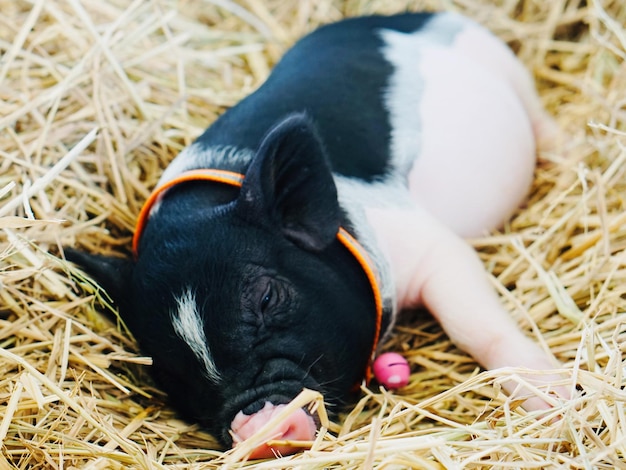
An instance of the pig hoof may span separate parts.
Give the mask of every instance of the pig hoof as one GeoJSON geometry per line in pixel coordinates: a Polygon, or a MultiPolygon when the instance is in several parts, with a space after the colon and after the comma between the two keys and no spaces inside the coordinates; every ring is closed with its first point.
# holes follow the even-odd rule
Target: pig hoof
{"type": "Polygon", "coordinates": [[[379,383],[388,389],[397,389],[407,385],[409,381],[410,369],[408,362],[404,357],[396,353],[391,352],[380,355],[375,361],[373,365],[374,376],[379,383]]]}
{"type": "MultiPolygon", "coordinates": [[[[303,448],[290,445],[267,445],[268,441],[276,440],[287,441],[311,441],[315,439],[316,431],[316,425],[312,417],[303,409],[297,409],[285,419],[278,423],[265,441],[255,448],[249,456],[250,459],[272,458],[278,455],[294,454],[303,448]]],[[[247,415],[240,411],[235,417],[231,425],[231,430],[233,438],[233,445],[237,445],[251,437],[255,434],[284,409],[286,405],[275,405],[267,401],[262,409],[251,415],[247,415]]]]}

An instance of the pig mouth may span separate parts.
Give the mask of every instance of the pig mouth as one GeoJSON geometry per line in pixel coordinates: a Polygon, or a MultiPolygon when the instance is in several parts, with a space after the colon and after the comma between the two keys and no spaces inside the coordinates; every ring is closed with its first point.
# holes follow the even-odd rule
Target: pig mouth
{"type": "Polygon", "coordinates": [[[296,453],[301,449],[297,442],[308,443],[314,440],[319,425],[306,409],[300,408],[291,411],[287,405],[276,405],[266,402],[263,408],[252,415],[247,415],[242,412],[238,413],[231,424],[231,431],[233,438],[233,445],[236,446],[251,438],[260,432],[264,432],[263,441],[252,443],[253,449],[248,450],[250,459],[265,458],[296,453]]]}
{"type": "MultiPolygon", "coordinates": [[[[288,404],[305,388],[320,391],[320,387],[314,379],[308,377],[304,380],[292,379],[283,379],[253,387],[230,399],[224,414],[225,418],[224,422],[229,423],[222,431],[223,442],[228,445],[232,445],[232,438],[230,424],[236,416],[242,413],[248,416],[252,416],[264,409],[267,403],[278,406],[288,404]]],[[[316,427],[319,427],[319,421],[317,416],[310,416],[315,423],[316,427]]]]}

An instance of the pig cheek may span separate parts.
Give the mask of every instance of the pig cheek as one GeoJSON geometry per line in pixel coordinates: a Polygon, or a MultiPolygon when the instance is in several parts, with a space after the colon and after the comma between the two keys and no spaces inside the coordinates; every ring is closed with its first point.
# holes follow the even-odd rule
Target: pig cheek
{"type": "Polygon", "coordinates": [[[188,367],[169,364],[164,366],[156,356],[153,365],[153,375],[156,381],[167,394],[168,401],[181,413],[184,418],[200,423],[208,428],[214,428],[216,417],[219,411],[221,400],[217,389],[207,380],[202,377],[201,371],[188,367]]]}
{"type": "MultiPolygon", "coordinates": [[[[351,376],[352,381],[357,380],[362,376],[369,359],[374,339],[374,332],[375,328],[373,315],[369,315],[370,310],[369,305],[359,305],[354,311],[346,307],[339,320],[335,319],[332,334],[327,334],[328,338],[327,347],[332,353],[335,363],[342,374],[351,376]]],[[[350,383],[349,388],[354,384],[350,383]]]]}
{"type": "Polygon", "coordinates": [[[328,328],[321,332],[330,340],[324,341],[322,348],[316,348],[319,352],[317,360],[311,370],[312,377],[320,384],[321,391],[327,401],[340,404],[347,400],[354,390],[355,385],[359,383],[364,376],[365,367],[367,363],[370,346],[369,335],[360,341],[354,341],[354,331],[338,328],[330,332],[328,328]],[[352,340],[348,341],[350,335],[352,340]]]}
{"type": "MultiPolygon", "coordinates": [[[[219,413],[224,403],[222,381],[217,382],[207,377],[206,364],[194,354],[187,343],[180,339],[169,323],[163,323],[161,327],[164,334],[160,336],[150,336],[149,340],[143,341],[142,348],[154,359],[151,371],[154,378],[161,388],[167,393],[168,401],[187,419],[197,422],[210,429],[218,429],[217,424],[219,413]]],[[[217,376],[221,376],[222,370],[216,369],[217,376]]],[[[224,376],[224,381],[229,379],[224,376]]]]}

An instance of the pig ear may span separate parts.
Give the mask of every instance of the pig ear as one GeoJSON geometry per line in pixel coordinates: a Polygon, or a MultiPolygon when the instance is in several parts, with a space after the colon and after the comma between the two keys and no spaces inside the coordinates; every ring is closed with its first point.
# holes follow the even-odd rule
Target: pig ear
{"type": "Polygon", "coordinates": [[[98,284],[102,286],[107,293],[119,307],[124,303],[128,296],[128,291],[132,274],[133,264],[130,260],[114,257],[110,257],[90,254],[66,247],[64,251],[66,259],[74,263],[86,271],[98,284]]]}
{"type": "Polygon", "coordinates": [[[334,240],[339,227],[340,215],[336,188],[320,137],[310,120],[304,114],[294,114],[286,118],[271,129],[263,140],[246,173],[237,205],[240,215],[254,223],[278,225],[284,235],[304,249],[318,251],[323,249],[334,240]]]}

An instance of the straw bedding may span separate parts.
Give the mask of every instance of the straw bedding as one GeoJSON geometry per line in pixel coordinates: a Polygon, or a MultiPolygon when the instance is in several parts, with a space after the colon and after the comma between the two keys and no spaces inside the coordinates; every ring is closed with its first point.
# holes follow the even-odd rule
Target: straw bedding
{"type": "MultiPolygon", "coordinates": [[[[626,347],[626,6],[619,0],[431,0],[309,0],[289,3],[281,0],[151,0],[0,0],[0,375],[0,468],[198,468],[256,466],[263,468],[616,468],[626,466],[626,423],[623,352],[626,347]],[[516,370],[483,371],[452,344],[426,312],[407,314],[387,348],[404,352],[412,366],[411,384],[395,394],[376,389],[364,390],[361,401],[322,433],[309,452],[264,463],[242,461],[245,448],[224,453],[197,425],[180,421],[147,376],[150,359],[142,356],[115,316],[105,295],[76,270],[61,261],[63,245],[101,253],[127,253],[137,211],[169,161],[223,111],[258,86],[287,47],[318,24],[371,12],[392,13],[411,9],[454,9],[479,20],[510,44],[535,75],[543,102],[564,130],[559,150],[542,155],[528,202],[501,231],[473,241],[507,307],[525,331],[562,361],[577,398],[568,403],[554,402],[554,412],[542,418],[527,413],[500,391],[503,380],[518,377],[516,370]]],[[[300,397],[322,407],[317,395],[300,397]]]]}

